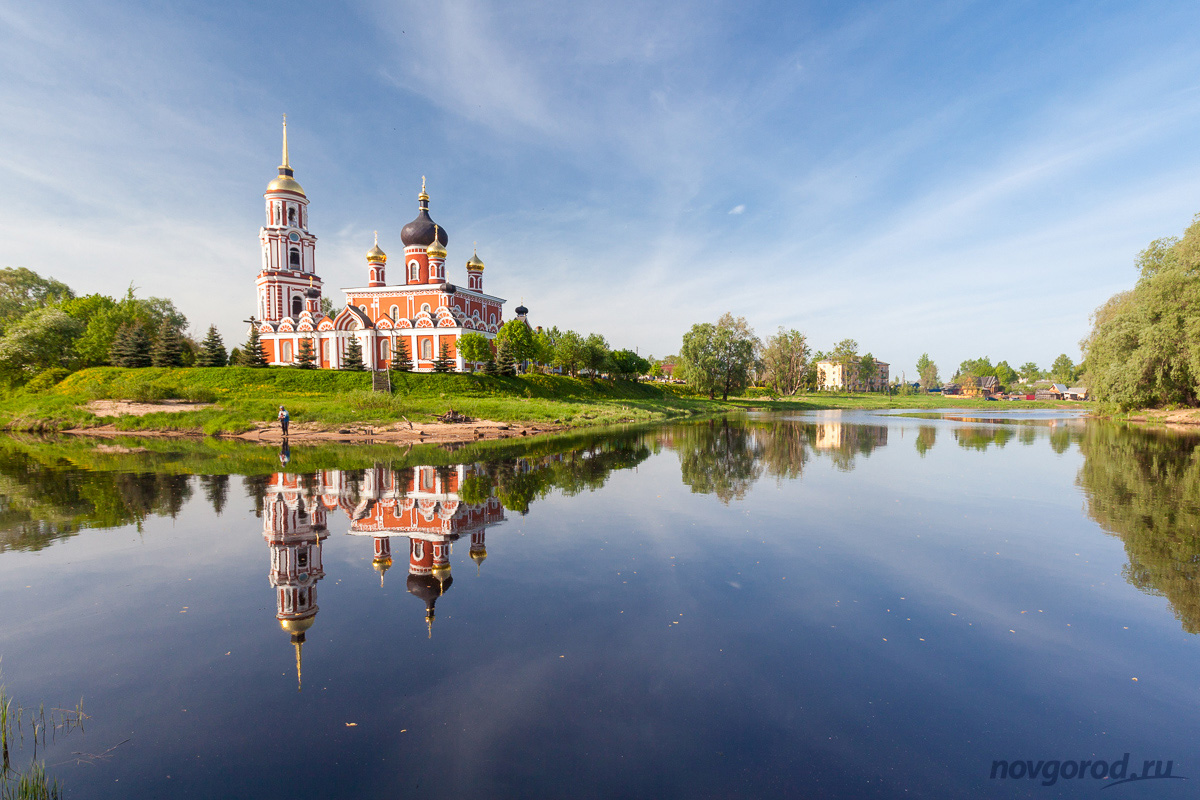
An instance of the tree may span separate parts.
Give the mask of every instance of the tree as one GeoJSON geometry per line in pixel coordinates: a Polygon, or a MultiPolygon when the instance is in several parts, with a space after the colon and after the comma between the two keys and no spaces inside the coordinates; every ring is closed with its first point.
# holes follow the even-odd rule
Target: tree
{"type": "Polygon", "coordinates": [[[929,357],[928,353],[923,353],[916,363],[918,372],[920,385],[922,390],[927,393],[932,389],[938,387],[939,383],[939,379],[937,366],[929,357]]]}
{"type": "Polygon", "coordinates": [[[1018,371],[1021,378],[1028,383],[1032,383],[1041,378],[1042,374],[1036,363],[1032,362],[1026,362],[1020,366],[1018,371]]]}
{"type": "Polygon", "coordinates": [[[764,380],[778,395],[795,395],[803,386],[811,352],[804,335],[795,329],[786,330],[781,326],[776,334],[768,338],[763,351],[764,380]]]}
{"type": "Polygon", "coordinates": [[[870,392],[878,380],[880,371],[878,363],[871,353],[869,352],[860,359],[857,370],[859,379],[863,386],[865,391],[870,392]]]}
{"type": "Polygon", "coordinates": [[[725,399],[748,384],[759,343],[743,317],[734,318],[730,313],[725,313],[716,324],[704,323],[697,324],[684,336],[677,368],[683,372],[682,378],[696,391],[708,393],[711,400],[719,389],[725,399]]]}
{"type": "Polygon", "coordinates": [[[363,363],[363,353],[362,348],[357,336],[351,334],[348,339],[344,361],[341,368],[350,371],[364,371],[365,367],[363,363]]]}
{"type": "Polygon", "coordinates": [[[335,308],[332,300],[328,297],[323,295],[320,300],[320,311],[324,316],[332,318],[334,315],[335,308]]]}
{"type": "Polygon", "coordinates": [[[1074,381],[1075,377],[1075,364],[1067,354],[1063,353],[1058,356],[1052,364],[1050,370],[1051,378],[1057,382],[1064,383],[1070,383],[1074,381]]]}
{"type": "Polygon", "coordinates": [[[251,325],[248,340],[241,350],[239,357],[238,365],[250,367],[267,367],[267,362],[257,325],[251,325]]]}
{"type": "Polygon", "coordinates": [[[202,367],[224,367],[228,362],[228,357],[220,334],[214,325],[210,325],[205,338],[201,344],[200,351],[197,357],[196,365],[202,367]]]}
{"type": "Polygon", "coordinates": [[[572,376],[576,376],[583,360],[584,338],[574,331],[565,331],[556,339],[553,360],[553,364],[572,376]]]}
{"type": "Polygon", "coordinates": [[[468,332],[460,336],[457,343],[458,351],[473,372],[475,363],[483,363],[492,358],[492,348],[490,340],[482,334],[474,332],[468,332]]]}
{"type": "Polygon", "coordinates": [[[69,368],[73,359],[73,343],[84,327],[77,321],[57,308],[45,307],[31,311],[10,325],[0,341],[0,369],[17,379],[30,377],[49,368],[69,368]]]}
{"type": "Polygon", "coordinates": [[[443,340],[441,344],[438,357],[433,361],[433,371],[436,373],[448,373],[454,371],[454,362],[451,357],[448,341],[443,340]]]}
{"type": "Polygon", "coordinates": [[[299,340],[296,362],[297,368],[310,370],[315,368],[315,356],[311,337],[304,337],[299,340]]]}
{"type": "Polygon", "coordinates": [[[151,366],[152,361],[150,340],[141,322],[124,323],[115,334],[109,356],[110,362],[115,366],[130,368],[138,368],[151,366]]]}
{"type": "Polygon", "coordinates": [[[857,354],[858,344],[854,339],[844,339],[836,344],[829,357],[830,361],[840,366],[841,370],[843,387],[851,391],[858,381],[858,358],[857,354]]]}
{"type": "Polygon", "coordinates": [[[177,367],[182,365],[182,357],[184,345],[181,335],[170,319],[164,317],[158,329],[151,351],[152,364],[156,367],[177,367]]]}
{"type": "Polygon", "coordinates": [[[556,341],[560,333],[555,326],[547,330],[539,330],[534,337],[534,353],[533,360],[544,367],[550,365],[554,359],[556,341]]]}
{"type": "Polygon", "coordinates": [[[40,308],[75,297],[74,292],[65,284],[50,278],[43,278],[35,272],[23,267],[14,268],[8,267],[0,270],[0,330],[5,329],[22,317],[36,308],[40,308]]]}
{"type": "Polygon", "coordinates": [[[650,368],[650,362],[633,351],[624,349],[608,353],[607,362],[605,368],[614,378],[632,380],[646,373],[650,368]]]}
{"type": "Polygon", "coordinates": [[[995,365],[995,375],[1002,386],[1007,387],[1017,382],[1019,376],[1017,372],[1009,365],[1007,361],[1001,361],[995,365]]]}
{"type": "Polygon", "coordinates": [[[497,346],[496,365],[497,374],[507,377],[511,377],[516,375],[516,367],[515,360],[509,349],[510,346],[508,342],[502,342],[497,346]]]}
{"type": "Polygon", "coordinates": [[[407,344],[406,337],[400,336],[397,341],[397,345],[390,366],[392,370],[407,372],[412,372],[412,363],[407,344]]]}
{"type": "Polygon", "coordinates": [[[985,356],[980,358],[964,360],[960,365],[955,375],[955,380],[967,376],[973,376],[977,378],[988,376],[996,376],[996,369],[993,365],[989,357],[985,356]]]}
{"type": "Polygon", "coordinates": [[[520,319],[512,319],[505,323],[495,335],[497,347],[505,347],[509,355],[517,362],[524,362],[534,358],[536,351],[533,334],[527,323],[520,319]]]}
{"type": "Polygon", "coordinates": [[[597,377],[606,364],[608,355],[608,344],[604,337],[599,334],[592,333],[584,340],[581,352],[581,368],[589,370],[592,378],[597,377]]]}

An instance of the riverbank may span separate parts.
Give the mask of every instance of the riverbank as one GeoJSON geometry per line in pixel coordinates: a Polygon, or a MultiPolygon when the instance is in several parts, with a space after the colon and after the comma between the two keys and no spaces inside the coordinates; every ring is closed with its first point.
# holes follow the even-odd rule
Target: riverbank
{"type": "MultiPolygon", "coordinates": [[[[721,401],[688,395],[681,385],[581,379],[552,375],[526,375],[508,378],[479,375],[392,373],[392,392],[372,392],[370,373],[281,369],[221,368],[140,369],[96,368],[74,373],[55,386],[40,392],[21,390],[0,400],[0,428],[24,432],[65,432],[90,436],[145,435],[227,437],[273,443],[282,439],[276,418],[279,405],[287,406],[292,420],[291,441],[384,441],[400,443],[461,442],[531,436],[577,428],[652,422],[745,410],[806,411],[833,409],[1038,408],[1062,406],[1056,403],[998,403],[917,395],[838,394],[824,393],[787,398],[745,397],[721,401]],[[451,410],[467,421],[442,422],[438,419],[451,410]]],[[[1086,408],[1086,404],[1070,403],[1070,409],[1086,408]]]]}

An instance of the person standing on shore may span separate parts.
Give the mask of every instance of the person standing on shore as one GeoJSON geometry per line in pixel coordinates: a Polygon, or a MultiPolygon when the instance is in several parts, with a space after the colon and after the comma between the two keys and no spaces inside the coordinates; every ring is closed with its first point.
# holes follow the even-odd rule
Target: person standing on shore
{"type": "Polygon", "coordinates": [[[287,436],[288,432],[290,417],[285,407],[281,405],[279,409],[278,419],[281,426],[283,436],[287,436]]]}

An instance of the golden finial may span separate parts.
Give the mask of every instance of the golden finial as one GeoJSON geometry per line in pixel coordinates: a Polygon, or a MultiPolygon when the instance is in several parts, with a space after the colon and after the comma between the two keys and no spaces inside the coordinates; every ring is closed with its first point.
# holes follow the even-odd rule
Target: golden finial
{"type": "Polygon", "coordinates": [[[374,237],[375,245],[378,246],[378,232],[376,229],[374,232],[374,237]]]}
{"type": "Polygon", "coordinates": [[[286,114],[283,114],[283,133],[282,156],[282,161],[281,168],[290,168],[288,150],[286,120],[286,114]]]}
{"type": "Polygon", "coordinates": [[[302,659],[301,654],[303,641],[296,641],[295,643],[297,677],[298,685],[298,692],[302,691],[301,668],[302,659]]]}
{"type": "Polygon", "coordinates": [[[428,638],[431,639],[432,637],[432,626],[434,619],[432,612],[426,616],[426,620],[428,627],[428,638]]]}
{"type": "Polygon", "coordinates": [[[426,191],[426,180],[425,176],[422,176],[422,187],[421,192],[419,196],[419,200],[424,201],[428,201],[429,197],[426,191]]]}

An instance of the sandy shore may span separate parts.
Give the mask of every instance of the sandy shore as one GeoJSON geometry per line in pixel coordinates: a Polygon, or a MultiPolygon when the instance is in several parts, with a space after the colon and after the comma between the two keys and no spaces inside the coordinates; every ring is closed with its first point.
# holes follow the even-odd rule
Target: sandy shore
{"type": "MultiPolygon", "coordinates": [[[[289,443],[354,442],[394,442],[399,444],[456,443],[530,436],[564,430],[568,426],[497,422],[485,420],[474,420],[469,422],[451,423],[432,422],[420,423],[399,422],[382,425],[365,425],[355,424],[332,427],[306,423],[292,423],[289,432],[289,443]]],[[[88,404],[88,410],[100,416],[142,415],[166,411],[187,411],[205,408],[207,404],[198,404],[175,401],[154,404],[123,401],[101,400],[88,404]]],[[[112,425],[85,428],[67,429],[64,433],[108,438],[131,436],[156,436],[173,437],[200,436],[176,431],[118,430],[112,425]]],[[[240,434],[223,434],[224,437],[264,443],[280,443],[283,437],[279,422],[274,422],[240,434]]]]}

